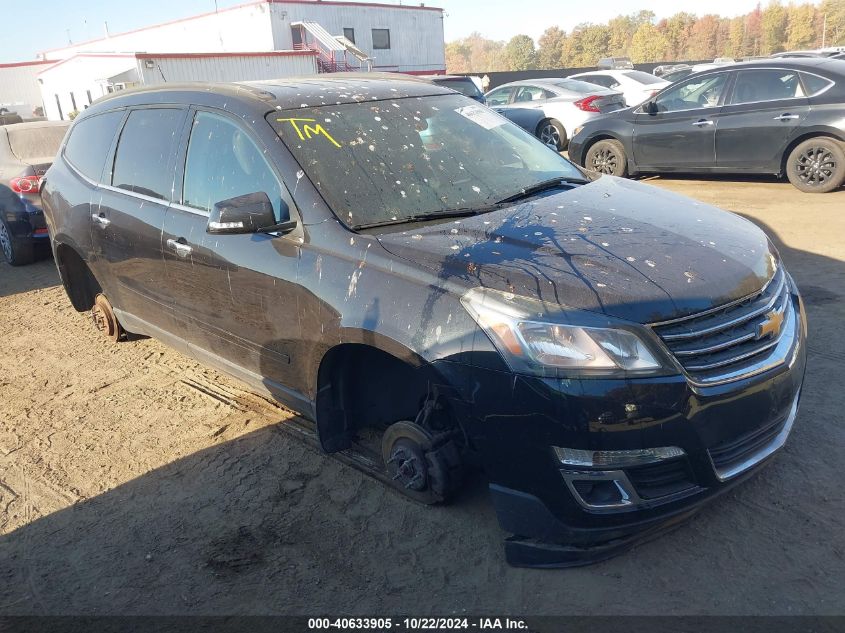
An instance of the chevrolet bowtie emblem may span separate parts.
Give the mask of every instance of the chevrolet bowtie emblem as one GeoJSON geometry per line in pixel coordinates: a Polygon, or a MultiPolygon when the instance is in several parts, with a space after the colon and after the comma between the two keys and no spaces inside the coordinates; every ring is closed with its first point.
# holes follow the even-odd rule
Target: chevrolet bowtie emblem
{"type": "Polygon", "coordinates": [[[779,334],[784,320],[784,311],[773,310],[766,314],[766,319],[757,326],[756,340],[760,340],[768,336],[776,337],[779,334]]]}

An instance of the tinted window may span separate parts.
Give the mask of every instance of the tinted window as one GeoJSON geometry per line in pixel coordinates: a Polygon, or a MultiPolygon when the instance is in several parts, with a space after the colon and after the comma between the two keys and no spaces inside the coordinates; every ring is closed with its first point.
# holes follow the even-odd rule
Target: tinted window
{"type": "Polygon", "coordinates": [[[37,158],[50,158],[54,157],[67,130],[67,125],[57,125],[40,127],[8,128],[8,138],[12,152],[20,159],[24,161],[37,158]]]}
{"type": "Polygon", "coordinates": [[[104,163],[119,125],[125,113],[121,111],[115,111],[84,118],[76,122],[65,146],[64,153],[65,158],[84,175],[92,180],[99,181],[102,174],[104,163]]]}
{"type": "Polygon", "coordinates": [[[596,84],[583,80],[563,79],[565,80],[558,80],[551,82],[554,85],[568,91],[584,94],[588,94],[596,92],[596,84]]]}
{"type": "Polygon", "coordinates": [[[813,96],[826,88],[833,83],[829,80],[818,76],[806,73],[800,73],[806,92],[809,96],[813,96]]]}
{"type": "Polygon", "coordinates": [[[609,88],[614,88],[620,85],[618,81],[611,76],[601,75],[590,75],[577,78],[582,81],[609,88]]]}
{"type": "Polygon", "coordinates": [[[509,103],[511,88],[502,88],[490,92],[486,97],[488,105],[505,105],[509,103]]]}
{"type": "Polygon", "coordinates": [[[731,101],[732,104],[750,103],[793,98],[805,96],[797,74],[793,71],[777,70],[750,70],[738,72],[731,101]]]}
{"type": "Polygon", "coordinates": [[[238,196],[263,191],[272,201],[277,221],[289,219],[281,216],[282,189],[278,180],[264,158],[263,154],[246,133],[228,119],[200,111],[194,121],[187,156],[183,189],[183,201],[185,205],[208,211],[218,202],[238,196]]]}
{"type": "Polygon", "coordinates": [[[489,109],[461,95],[450,94],[436,96],[356,103],[271,112],[268,119],[299,163],[302,169],[342,221],[350,226],[399,221],[410,216],[460,209],[479,209],[519,193],[524,188],[553,177],[584,178],[574,166],[528,133],[489,109]]]}
{"type": "Polygon", "coordinates": [[[655,100],[658,110],[662,112],[672,112],[717,106],[725,86],[728,73],[719,73],[717,74],[691,78],[670,88],[658,96],[655,100]]]}
{"type": "Polygon", "coordinates": [[[391,49],[390,36],[390,31],[387,29],[372,29],[373,49],[378,50],[387,49],[391,49]]]}
{"type": "Polygon", "coordinates": [[[169,199],[172,186],[173,174],[169,164],[184,112],[178,109],[152,108],[132,111],[129,116],[120,136],[115,158],[112,183],[115,187],[162,199],[169,199]]]}
{"type": "Polygon", "coordinates": [[[350,41],[354,44],[355,42],[355,33],[353,28],[344,28],[343,31],[344,37],[350,41]]]}
{"type": "Polygon", "coordinates": [[[466,78],[464,79],[435,79],[434,83],[456,91],[467,96],[473,97],[477,97],[482,94],[472,79],[466,78]]]}
{"type": "Polygon", "coordinates": [[[640,83],[649,85],[651,84],[662,83],[664,80],[653,75],[642,71],[631,70],[633,71],[625,71],[621,74],[640,83]]]}

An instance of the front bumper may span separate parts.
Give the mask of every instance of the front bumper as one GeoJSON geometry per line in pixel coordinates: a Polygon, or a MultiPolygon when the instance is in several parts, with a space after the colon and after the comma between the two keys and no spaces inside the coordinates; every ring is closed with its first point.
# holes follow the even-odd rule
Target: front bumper
{"type": "Polygon", "coordinates": [[[720,385],[697,386],[683,376],[622,380],[567,380],[524,377],[476,367],[474,384],[483,390],[476,393],[470,438],[477,447],[490,480],[491,495],[502,527],[513,536],[506,541],[507,561],[516,566],[561,567],[587,564],[604,560],[678,525],[709,501],[757,472],[786,442],[797,414],[806,361],[806,322],[798,294],[793,295],[800,321],[787,361],[764,373],[720,385]],[[608,477],[620,480],[627,504],[616,507],[588,507],[571,484],[573,478],[583,480],[586,474],[564,465],[555,456],[552,446],[601,451],[621,451],[670,446],[682,448],[684,457],[613,472],[608,477]]]}

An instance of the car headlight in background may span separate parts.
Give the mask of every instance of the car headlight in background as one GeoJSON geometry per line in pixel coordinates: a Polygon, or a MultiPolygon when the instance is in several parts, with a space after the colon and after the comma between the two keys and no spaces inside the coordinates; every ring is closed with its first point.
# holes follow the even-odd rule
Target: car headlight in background
{"type": "MultiPolygon", "coordinates": [[[[622,372],[652,373],[663,370],[664,366],[641,338],[631,331],[623,328],[585,326],[556,322],[542,302],[511,294],[484,288],[473,288],[460,299],[465,308],[489,336],[513,371],[544,374],[549,369],[606,375],[622,372]]],[[[557,317],[566,314],[560,311],[557,317]]]]}

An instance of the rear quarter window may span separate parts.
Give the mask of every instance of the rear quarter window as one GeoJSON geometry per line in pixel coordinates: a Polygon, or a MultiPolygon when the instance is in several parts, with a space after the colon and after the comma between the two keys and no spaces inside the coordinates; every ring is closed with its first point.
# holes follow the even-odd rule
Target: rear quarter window
{"type": "Polygon", "coordinates": [[[801,77],[807,96],[811,97],[821,92],[833,84],[833,82],[820,76],[807,73],[800,73],[801,77]]]}
{"type": "Polygon", "coordinates": [[[103,114],[87,117],[76,122],[72,129],[64,150],[64,156],[71,165],[91,180],[99,181],[101,177],[105,160],[115,135],[124,115],[124,111],[111,111],[103,114]]]}

